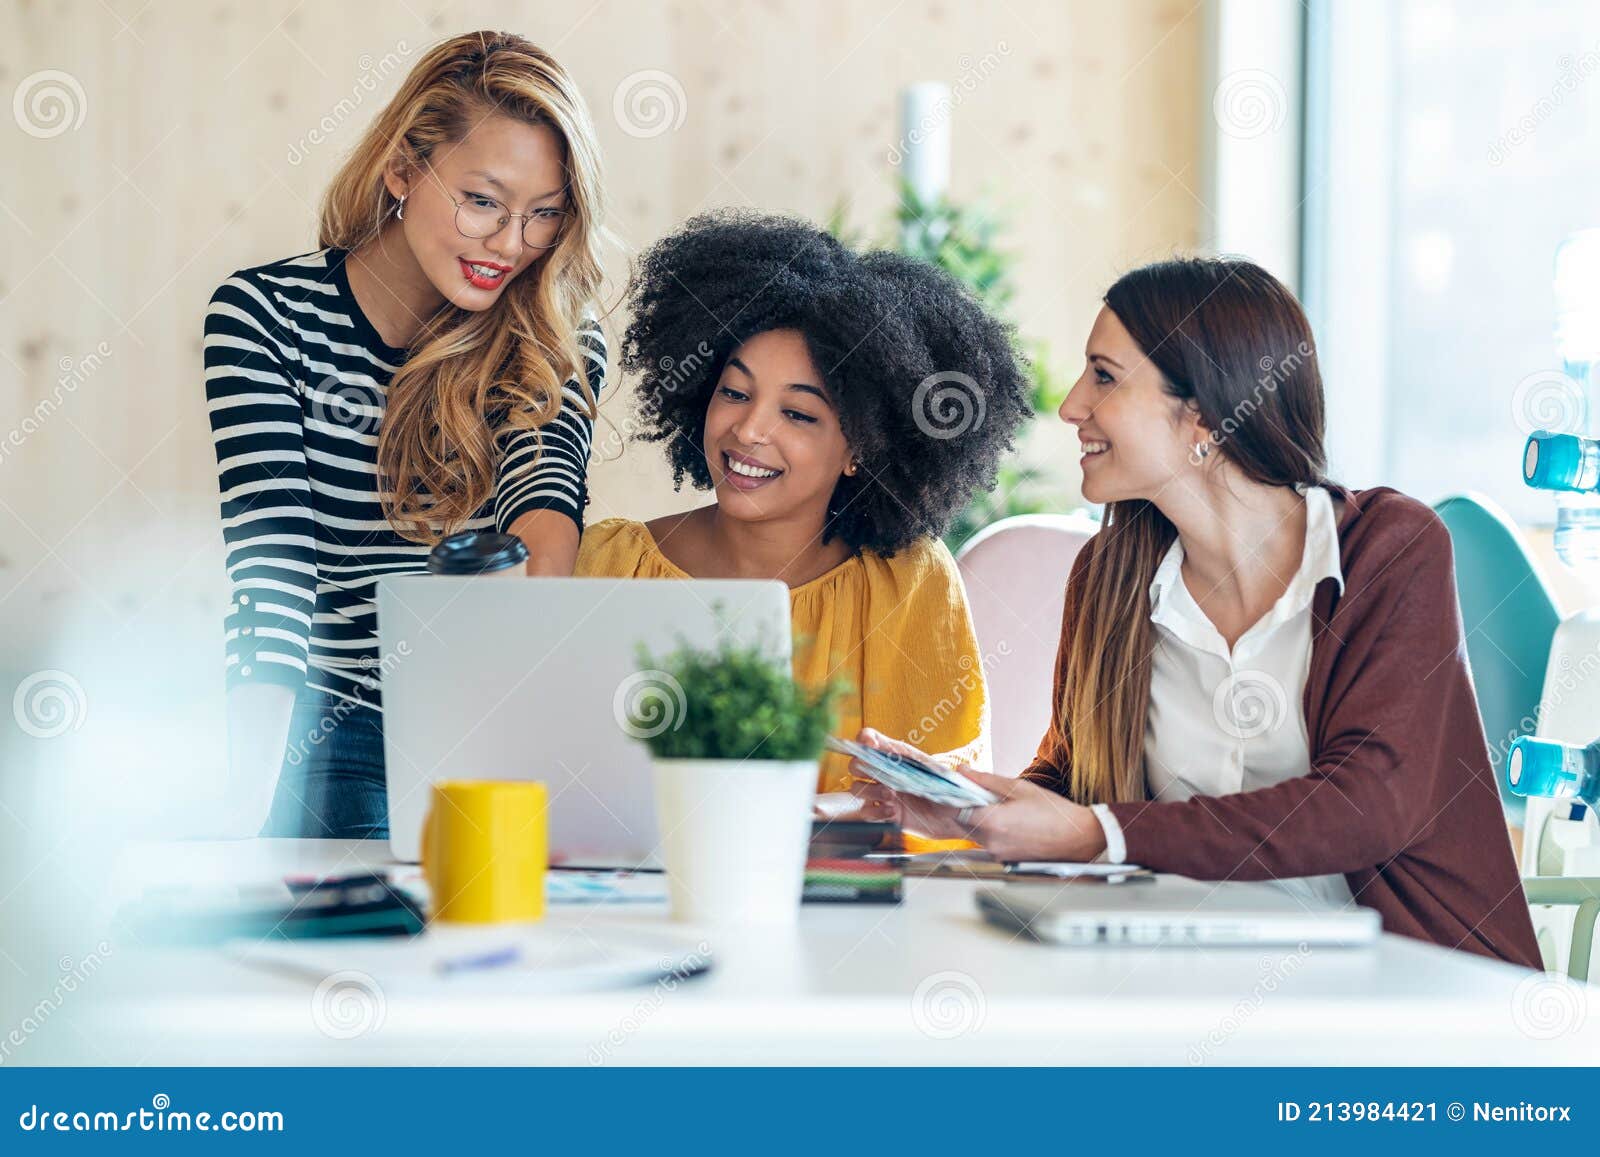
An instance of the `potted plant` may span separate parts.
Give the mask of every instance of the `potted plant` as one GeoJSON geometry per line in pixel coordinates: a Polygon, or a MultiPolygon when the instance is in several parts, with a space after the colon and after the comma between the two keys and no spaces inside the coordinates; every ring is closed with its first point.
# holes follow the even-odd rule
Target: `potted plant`
{"type": "Polygon", "coordinates": [[[824,740],[833,729],[838,686],[810,693],[794,683],[787,660],[775,659],[761,647],[724,641],[714,652],[683,646],[659,659],[641,649],[639,674],[656,692],[637,696],[627,709],[627,729],[646,744],[652,757],[660,832],[674,918],[691,923],[791,924],[797,918],[811,823],[811,812],[824,740]]]}

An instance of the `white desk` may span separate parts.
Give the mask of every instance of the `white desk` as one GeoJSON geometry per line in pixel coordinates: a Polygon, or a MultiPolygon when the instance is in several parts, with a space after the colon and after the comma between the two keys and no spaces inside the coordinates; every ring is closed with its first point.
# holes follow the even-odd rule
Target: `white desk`
{"type": "MultiPolygon", "coordinates": [[[[443,992],[425,997],[388,996],[382,1026],[355,1039],[331,1039],[313,1022],[310,983],[234,963],[213,949],[145,949],[121,943],[93,985],[92,999],[71,1009],[85,1063],[118,1064],[628,1064],[939,1063],[962,1064],[1591,1064],[1600,1059],[1600,1007],[1591,988],[1583,1022],[1548,1040],[1537,974],[1390,935],[1368,949],[1289,951],[1250,949],[1066,949],[1020,940],[981,921],[968,880],[911,879],[900,907],[807,905],[793,938],[764,936],[743,944],[712,937],[714,971],[675,986],[556,997],[443,992]],[[914,1009],[914,995],[940,973],[950,973],[956,1035],[929,1034],[929,1016],[914,1009]]],[[[333,841],[260,840],[146,847],[117,872],[126,890],[170,880],[274,881],[291,872],[346,871],[389,864],[386,845],[333,841]]],[[[575,931],[617,922],[660,930],[669,927],[664,906],[553,906],[547,921],[575,931]]]]}

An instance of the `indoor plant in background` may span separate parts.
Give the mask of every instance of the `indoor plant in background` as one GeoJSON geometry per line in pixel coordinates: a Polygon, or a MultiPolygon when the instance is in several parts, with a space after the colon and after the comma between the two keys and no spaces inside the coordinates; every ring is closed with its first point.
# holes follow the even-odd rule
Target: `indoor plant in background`
{"type": "MultiPolygon", "coordinates": [[[[901,181],[891,236],[886,244],[900,252],[932,263],[962,282],[994,315],[1010,321],[1014,297],[1013,258],[998,242],[1003,222],[986,204],[958,205],[941,195],[920,195],[912,181],[901,181]]],[[[1045,473],[1028,464],[1019,449],[1000,464],[994,489],[975,494],[943,537],[952,552],[988,524],[1010,516],[1062,510],[1066,502],[1060,488],[1045,473]]],[[[1067,387],[1052,376],[1046,343],[1036,339],[1020,339],[1031,382],[1033,407],[1038,415],[1053,416],[1064,399],[1067,387]]],[[[869,240],[854,234],[845,226],[846,206],[842,201],[829,217],[828,230],[853,248],[862,248],[869,240]]]]}
{"type": "Polygon", "coordinates": [[[627,707],[627,730],[646,744],[652,757],[661,840],[674,918],[694,923],[792,924],[798,913],[819,766],[824,741],[833,729],[838,685],[812,693],[794,684],[787,658],[774,658],[770,648],[725,641],[714,651],[683,646],[659,659],[641,649],[639,681],[627,707]]]}

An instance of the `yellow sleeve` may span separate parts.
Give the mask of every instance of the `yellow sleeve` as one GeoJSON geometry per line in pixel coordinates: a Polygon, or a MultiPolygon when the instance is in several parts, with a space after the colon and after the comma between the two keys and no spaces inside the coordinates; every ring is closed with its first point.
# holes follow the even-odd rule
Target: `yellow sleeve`
{"type": "MultiPolygon", "coordinates": [[[[959,573],[945,545],[932,540],[884,561],[884,588],[871,591],[875,621],[866,638],[866,686],[863,690],[862,716],[866,724],[890,736],[909,741],[945,764],[969,764],[982,771],[990,771],[989,708],[980,652],[959,573]]],[[[932,840],[907,831],[904,844],[909,852],[953,851],[975,847],[966,840],[932,840]]]]}
{"type": "Polygon", "coordinates": [[[639,537],[633,530],[634,525],[628,519],[612,518],[595,523],[585,528],[581,538],[574,570],[575,577],[633,577],[638,569],[641,551],[639,537]]]}
{"type": "Polygon", "coordinates": [[[941,542],[929,541],[882,562],[888,568],[890,599],[872,591],[875,623],[870,624],[866,643],[866,680],[862,715],[868,726],[912,743],[945,762],[963,762],[987,772],[991,764],[988,736],[989,708],[979,646],[973,628],[964,587],[952,556],[941,542]]]}

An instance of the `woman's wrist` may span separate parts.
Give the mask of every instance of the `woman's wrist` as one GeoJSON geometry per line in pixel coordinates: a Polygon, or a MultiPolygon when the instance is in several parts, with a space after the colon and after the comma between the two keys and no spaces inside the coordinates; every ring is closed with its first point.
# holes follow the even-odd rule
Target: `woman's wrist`
{"type": "Polygon", "coordinates": [[[1085,852],[1078,858],[1084,862],[1095,860],[1108,851],[1109,847],[1105,829],[1096,814],[1090,808],[1079,808],[1084,820],[1085,838],[1085,852]]]}
{"type": "Polygon", "coordinates": [[[1093,860],[1107,849],[1106,833],[1091,810],[1045,789],[1023,793],[973,814],[970,836],[998,858],[1010,861],[1030,860],[1084,862],[1093,860]]]}

